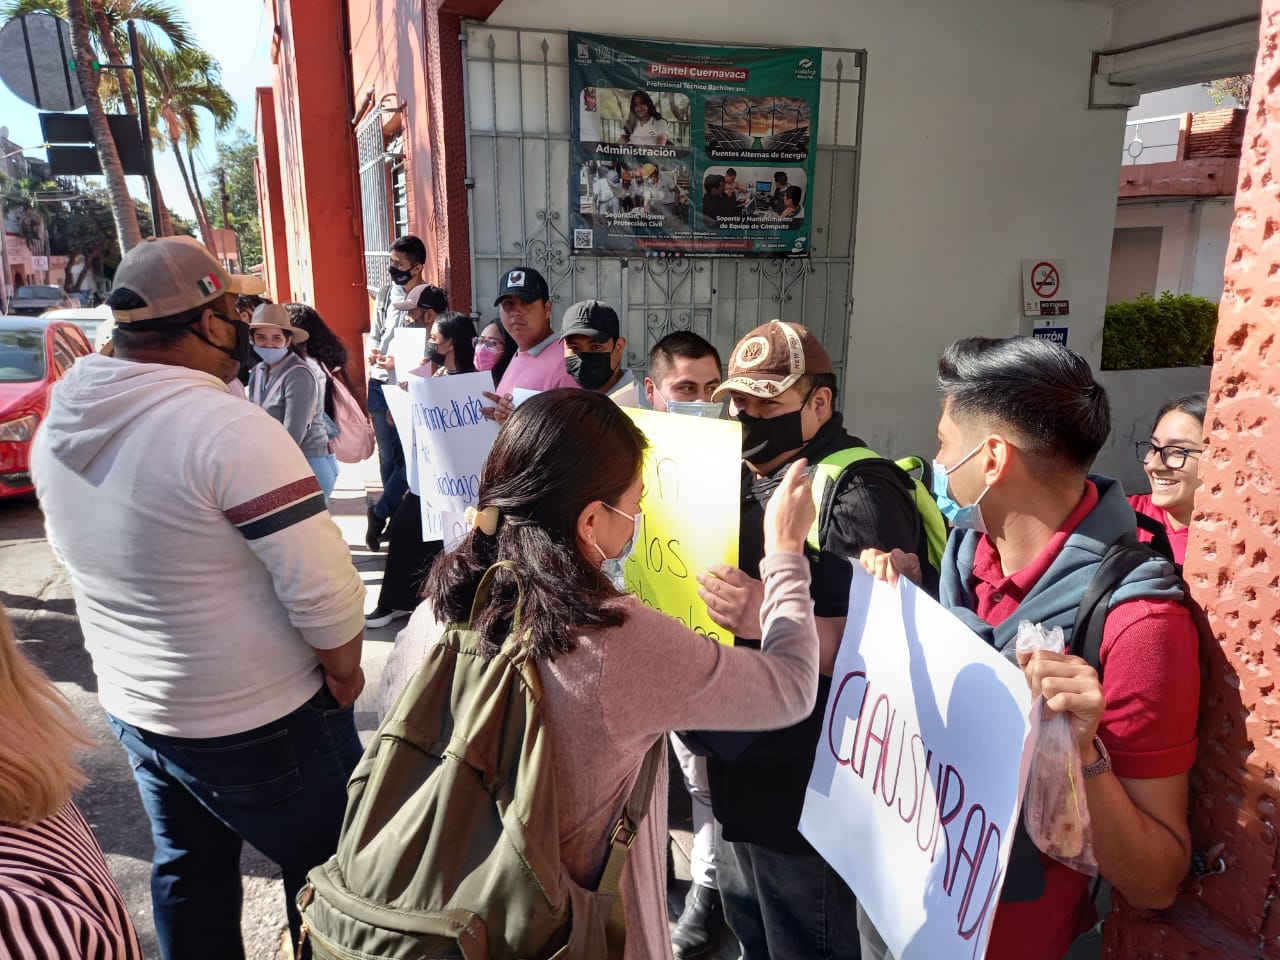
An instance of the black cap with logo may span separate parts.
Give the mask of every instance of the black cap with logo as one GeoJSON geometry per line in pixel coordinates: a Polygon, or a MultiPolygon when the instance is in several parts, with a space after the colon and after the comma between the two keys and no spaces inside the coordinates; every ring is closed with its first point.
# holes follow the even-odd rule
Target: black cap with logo
{"type": "Polygon", "coordinates": [[[499,305],[502,299],[507,296],[514,296],[527,302],[538,301],[545,301],[550,299],[549,287],[544,277],[537,271],[529,267],[522,266],[513,268],[505,273],[500,281],[497,297],[494,302],[495,306],[499,305]]]}

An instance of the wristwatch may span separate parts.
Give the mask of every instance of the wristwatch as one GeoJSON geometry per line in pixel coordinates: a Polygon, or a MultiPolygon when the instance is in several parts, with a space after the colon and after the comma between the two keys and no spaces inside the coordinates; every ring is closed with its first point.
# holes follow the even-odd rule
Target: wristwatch
{"type": "Polygon", "coordinates": [[[1105,745],[1096,734],[1093,739],[1093,745],[1099,755],[1099,759],[1082,767],[1082,774],[1085,779],[1096,777],[1112,769],[1111,759],[1105,745]]]}

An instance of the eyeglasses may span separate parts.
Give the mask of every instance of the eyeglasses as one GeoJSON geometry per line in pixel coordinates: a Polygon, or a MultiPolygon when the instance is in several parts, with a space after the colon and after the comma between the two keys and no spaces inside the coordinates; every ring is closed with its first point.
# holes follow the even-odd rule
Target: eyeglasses
{"type": "Polygon", "coordinates": [[[472,343],[473,347],[482,349],[499,350],[503,347],[504,343],[501,339],[487,338],[478,336],[473,338],[472,343]]]}
{"type": "Polygon", "coordinates": [[[1153,454],[1157,454],[1164,466],[1174,470],[1184,467],[1189,456],[1198,457],[1204,450],[1176,446],[1158,446],[1147,441],[1140,441],[1135,444],[1135,450],[1138,461],[1144,464],[1149,462],[1153,454]]]}

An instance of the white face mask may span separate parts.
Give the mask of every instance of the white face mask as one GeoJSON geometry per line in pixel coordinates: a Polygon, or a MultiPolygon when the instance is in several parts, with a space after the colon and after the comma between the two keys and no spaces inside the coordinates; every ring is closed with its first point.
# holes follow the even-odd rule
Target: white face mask
{"type": "Polygon", "coordinates": [[[263,360],[269,364],[274,364],[279,362],[285,357],[288,352],[288,347],[276,347],[254,346],[254,350],[263,360]]]}
{"type": "Polygon", "coordinates": [[[699,401],[676,401],[668,400],[654,384],[654,393],[663,401],[667,412],[674,414],[719,419],[723,419],[725,412],[725,402],[699,401]]]}

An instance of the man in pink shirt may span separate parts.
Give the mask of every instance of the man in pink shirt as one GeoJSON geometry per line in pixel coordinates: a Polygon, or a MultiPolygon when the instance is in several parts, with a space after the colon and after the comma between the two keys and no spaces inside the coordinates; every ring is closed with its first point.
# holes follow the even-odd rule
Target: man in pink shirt
{"type": "Polygon", "coordinates": [[[563,353],[551,325],[552,303],[547,282],[539,272],[529,267],[522,266],[511,269],[503,276],[495,303],[500,309],[501,323],[517,344],[518,349],[497,387],[495,393],[484,393],[496,406],[483,409],[486,416],[503,424],[514,409],[512,392],[516,387],[539,391],[560,388],[578,388],[578,384],[568,372],[563,353]]]}

